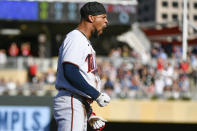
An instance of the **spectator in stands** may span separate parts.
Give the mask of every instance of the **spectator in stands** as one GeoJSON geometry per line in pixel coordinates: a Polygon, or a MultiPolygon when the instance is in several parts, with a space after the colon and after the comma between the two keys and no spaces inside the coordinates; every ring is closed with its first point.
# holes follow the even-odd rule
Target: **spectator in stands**
{"type": "Polygon", "coordinates": [[[191,67],[196,70],[197,70],[197,54],[192,53],[191,56],[191,67]]]}
{"type": "Polygon", "coordinates": [[[3,93],[6,89],[6,82],[4,78],[0,78],[0,95],[3,94],[3,93]]]}
{"type": "Polygon", "coordinates": [[[27,57],[31,55],[31,53],[30,42],[24,42],[23,44],[22,42],[21,49],[21,54],[23,57],[27,57]]]}
{"type": "Polygon", "coordinates": [[[114,82],[114,87],[113,96],[117,98],[119,97],[122,91],[122,88],[120,84],[120,80],[118,79],[117,78],[114,82]]]}
{"type": "Polygon", "coordinates": [[[0,49],[0,68],[6,67],[5,66],[5,65],[7,62],[7,58],[6,51],[4,49],[0,49]]]}
{"type": "Polygon", "coordinates": [[[14,67],[16,65],[17,59],[16,58],[19,54],[19,49],[16,43],[14,42],[12,42],[8,50],[9,57],[10,55],[11,57],[9,59],[9,65],[8,66],[12,65],[10,66],[14,67]]]}
{"type": "Polygon", "coordinates": [[[143,84],[143,85],[148,86],[151,84],[152,79],[153,79],[151,74],[150,73],[148,68],[149,68],[146,64],[146,66],[142,66],[144,67],[139,70],[140,79],[142,80],[143,84]]]}
{"type": "Polygon", "coordinates": [[[152,58],[157,58],[158,54],[158,52],[159,52],[157,48],[152,48],[151,50],[151,54],[152,58]]]}
{"type": "Polygon", "coordinates": [[[107,79],[104,85],[104,92],[105,92],[111,97],[113,97],[114,85],[112,81],[111,81],[109,77],[107,77],[107,79]]]}
{"type": "Polygon", "coordinates": [[[56,80],[55,75],[54,71],[50,70],[47,72],[46,80],[48,84],[55,84],[55,78],[56,80]]]}
{"type": "Polygon", "coordinates": [[[156,74],[155,79],[155,84],[154,82],[155,86],[155,95],[160,98],[162,97],[164,88],[165,86],[165,84],[162,76],[158,74],[156,74]]]}
{"type": "Polygon", "coordinates": [[[137,59],[139,56],[139,55],[135,50],[131,48],[130,52],[130,56],[133,58],[137,59]]]}
{"type": "MultiPolygon", "coordinates": [[[[147,64],[150,62],[150,57],[149,53],[145,51],[145,52],[142,53],[141,58],[142,64],[146,65],[147,64]]],[[[135,58],[137,58],[139,56],[137,55],[135,58]]]]}
{"type": "Polygon", "coordinates": [[[159,54],[158,55],[160,56],[157,56],[164,60],[166,60],[168,57],[164,50],[162,48],[159,50],[159,54]]]}
{"type": "Polygon", "coordinates": [[[149,98],[153,97],[155,93],[155,86],[154,81],[151,81],[149,85],[145,88],[143,89],[145,93],[146,96],[147,94],[148,98],[149,98]]]}
{"type": "Polygon", "coordinates": [[[152,43],[152,45],[151,54],[152,58],[156,58],[160,55],[159,54],[161,48],[159,43],[152,43]]]}
{"type": "Polygon", "coordinates": [[[132,71],[131,70],[126,68],[126,66],[122,66],[124,67],[123,70],[123,79],[120,79],[120,83],[122,87],[122,92],[126,95],[128,95],[129,91],[132,87],[132,80],[131,82],[132,76],[132,71]]]}
{"type": "Polygon", "coordinates": [[[128,47],[129,46],[124,45],[122,48],[122,57],[129,57],[130,55],[130,51],[128,47]]]}
{"type": "Polygon", "coordinates": [[[133,76],[132,74],[131,80],[132,86],[129,88],[132,90],[138,90],[140,88],[141,84],[139,75],[135,70],[133,74],[132,72],[133,76]]]}
{"type": "Polygon", "coordinates": [[[16,55],[17,57],[19,53],[19,49],[16,43],[15,42],[11,43],[11,44],[8,51],[9,55],[15,57],[16,55]]]}
{"type": "Polygon", "coordinates": [[[186,73],[187,74],[189,70],[189,63],[186,61],[182,61],[180,64],[181,71],[185,74],[186,73]]]}
{"type": "Polygon", "coordinates": [[[182,55],[182,50],[180,46],[174,46],[173,49],[173,55],[172,53],[173,57],[175,57],[177,59],[181,59],[182,55]]]}
{"type": "Polygon", "coordinates": [[[173,81],[172,76],[173,78],[174,69],[172,65],[170,64],[172,63],[167,62],[164,66],[164,68],[161,72],[161,74],[163,77],[165,85],[164,90],[166,92],[171,92],[172,90],[172,86],[173,82],[172,84],[173,81]]]}
{"type": "Polygon", "coordinates": [[[33,63],[30,63],[28,70],[28,78],[29,82],[33,82],[33,80],[36,76],[37,72],[37,67],[36,63],[32,62],[33,63]]]}
{"type": "Polygon", "coordinates": [[[188,77],[186,74],[181,74],[183,75],[180,75],[179,83],[179,87],[181,92],[180,92],[182,95],[182,97],[188,97],[190,89],[190,85],[188,77]]]}
{"type": "Polygon", "coordinates": [[[172,93],[173,97],[173,98],[177,99],[180,98],[180,92],[179,83],[178,79],[174,80],[173,79],[172,90],[173,95],[172,93]]]}
{"type": "Polygon", "coordinates": [[[16,88],[16,84],[14,80],[13,79],[9,79],[7,83],[6,84],[7,89],[10,90],[15,90],[16,88]]]}
{"type": "Polygon", "coordinates": [[[160,71],[164,69],[164,61],[160,56],[157,60],[157,70],[160,71]]]}
{"type": "MultiPolygon", "coordinates": [[[[183,94],[190,91],[190,79],[192,79],[196,88],[197,86],[197,53],[194,53],[195,51],[188,52],[188,61],[181,61],[181,48],[175,45],[171,58],[168,58],[161,46],[156,45],[152,49],[152,56],[150,60],[146,62],[143,62],[142,59],[138,59],[138,55],[133,49],[131,52],[129,48],[125,49],[124,55],[122,55],[121,48],[115,48],[109,53],[110,58],[101,57],[97,58],[98,67],[101,78],[101,89],[106,91],[110,95],[114,98],[114,96],[125,98],[134,98],[136,95],[136,91],[144,91],[143,93],[150,98],[155,93],[158,97],[163,98],[164,94],[171,94],[176,99],[181,98],[181,93],[183,94]],[[122,56],[130,56],[136,59],[126,59],[122,56]]],[[[28,64],[28,68],[29,82],[35,83],[35,79],[39,86],[37,87],[44,87],[43,84],[54,84],[54,80],[55,78],[54,73],[50,73],[42,72],[40,77],[36,78],[37,76],[38,65],[34,64],[28,64]]],[[[13,44],[8,53],[11,56],[18,56],[16,43],[13,44]]],[[[25,48],[24,56],[29,56],[30,49],[28,52],[25,48]]],[[[0,53],[0,64],[3,58],[0,53]]],[[[0,81],[0,87],[3,87],[1,83],[5,83],[0,81]]]]}
{"type": "Polygon", "coordinates": [[[44,58],[47,57],[47,46],[46,48],[47,44],[47,38],[46,34],[39,34],[38,39],[39,44],[38,49],[38,54],[40,58],[44,58]]]}
{"type": "Polygon", "coordinates": [[[115,58],[120,57],[121,57],[122,51],[120,47],[116,48],[112,48],[110,52],[109,57],[115,58]]]}

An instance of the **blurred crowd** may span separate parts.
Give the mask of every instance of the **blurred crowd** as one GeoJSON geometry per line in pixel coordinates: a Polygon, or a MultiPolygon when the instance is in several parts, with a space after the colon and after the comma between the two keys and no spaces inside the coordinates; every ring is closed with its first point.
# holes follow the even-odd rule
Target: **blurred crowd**
{"type": "Polygon", "coordinates": [[[183,61],[182,58],[181,46],[175,46],[172,48],[172,52],[168,53],[164,50],[160,44],[154,43],[151,52],[151,59],[146,63],[141,62],[143,61],[138,61],[139,55],[134,51],[125,46],[112,49],[109,55],[109,59],[98,59],[97,62],[99,66],[102,83],[103,90],[110,94],[111,97],[116,98],[118,97],[123,98],[147,98],[178,99],[189,99],[192,97],[192,93],[197,87],[197,47],[193,46],[194,47],[189,47],[188,51],[187,60],[183,61]],[[121,61],[120,63],[120,59],[126,59],[126,61],[121,61]]]}
{"type": "MultiPolygon", "coordinates": [[[[7,79],[3,77],[0,76],[0,96],[1,94],[5,94],[14,95],[21,94],[25,95],[27,90],[28,91],[30,96],[32,92],[34,93],[38,90],[45,90],[46,85],[50,85],[49,87],[51,90],[53,85],[54,87],[55,81],[55,69],[48,68],[43,71],[40,71],[40,68],[44,68],[46,67],[42,65],[35,61],[37,57],[32,55],[31,47],[31,43],[27,41],[28,42],[22,42],[20,45],[15,42],[10,43],[9,48],[7,49],[0,49],[0,70],[10,69],[14,69],[16,70],[21,69],[26,70],[27,77],[22,79],[25,79],[25,83],[23,82],[18,81],[17,77],[25,77],[23,76],[18,76],[7,79]],[[17,67],[19,63],[20,66],[21,64],[21,67],[17,67]]],[[[39,58],[43,58],[43,57],[39,55],[39,58]]],[[[38,60],[40,61],[44,61],[44,59],[42,60],[38,60]]]]}
{"type": "MultiPolygon", "coordinates": [[[[140,59],[141,55],[127,46],[124,46],[111,49],[107,57],[97,57],[98,71],[101,78],[101,87],[103,91],[107,93],[113,98],[137,98],[141,99],[145,98],[158,99],[191,99],[193,91],[197,88],[197,46],[189,46],[187,56],[187,60],[183,61],[182,56],[181,46],[173,46],[170,51],[166,51],[160,44],[154,43],[151,49],[150,54],[150,58],[144,62],[140,59]]],[[[11,80],[5,80],[4,78],[0,78],[0,94],[4,93],[8,93],[13,90],[17,89],[18,92],[24,92],[24,90],[29,89],[33,92],[36,90],[42,90],[55,89],[54,86],[56,77],[56,68],[50,68],[40,72],[41,65],[40,65],[31,59],[27,59],[26,66],[25,66],[28,73],[27,81],[22,85],[17,81],[11,80]]],[[[0,50],[0,66],[2,70],[6,65],[7,58],[5,50],[0,50]]],[[[12,48],[7,51],[10,52],[9,57],[18,57],[19,49],[16,49],[15,43],[13,43],[12,48]]],[[[31,57],[28,43],[23,44],[23,50],[27,50],[21,55],[31,57]]]]}

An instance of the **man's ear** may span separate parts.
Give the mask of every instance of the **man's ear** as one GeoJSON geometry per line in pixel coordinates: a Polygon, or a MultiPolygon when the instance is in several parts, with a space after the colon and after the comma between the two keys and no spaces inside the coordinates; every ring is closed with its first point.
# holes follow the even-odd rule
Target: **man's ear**
{"type": "Polygon", "coordinates": [[[94,22],[94,17],[92,15],[88,15],[88,21],[92,23],[94,22]]]}

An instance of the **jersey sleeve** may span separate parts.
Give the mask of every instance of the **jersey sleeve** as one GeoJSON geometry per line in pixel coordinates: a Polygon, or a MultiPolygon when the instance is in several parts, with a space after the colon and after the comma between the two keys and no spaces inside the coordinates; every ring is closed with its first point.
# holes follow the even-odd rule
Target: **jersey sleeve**
{"type": "Polygon", "coordinates": [[[65,39],[63,44],[64,44],[62,56],[62,63],[69,62],[67,63],[71,63],[78,66],[79,68],[82,65],[85,60],[84,61],[85,57],[84,59],[85,53],[84,55],[85,49],[85,44],[83,43],[83,39],[80,39],[76,37],[72,37],[74,38],[67,38],[65,39]]]}
{"type": "Polygon", "coordinates": [[[69,63],[65,63],[63,64],[64,74],[65,78],[77,89],[83,92],[88,95],[94,100],[96,100],[100,94],[99,91],[98,91],[87,82],[84,78],[79,71],[79,69],[74,65],[69,63]]]}

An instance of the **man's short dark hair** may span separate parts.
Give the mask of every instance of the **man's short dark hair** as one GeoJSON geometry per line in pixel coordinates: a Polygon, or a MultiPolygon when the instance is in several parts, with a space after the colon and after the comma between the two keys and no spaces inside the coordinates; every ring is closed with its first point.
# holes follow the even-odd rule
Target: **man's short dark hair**
{"type": "Polygon", "coordinates": [[[83,6],[80,10],[81,18],[83,19],[87,19],[88,15],[91,15],[96,16],[97,15],[106,14],[106,11],[103,5],[104,4],[102,4],[98,2],[89,2],[84,5],[83,6]]]}

